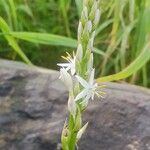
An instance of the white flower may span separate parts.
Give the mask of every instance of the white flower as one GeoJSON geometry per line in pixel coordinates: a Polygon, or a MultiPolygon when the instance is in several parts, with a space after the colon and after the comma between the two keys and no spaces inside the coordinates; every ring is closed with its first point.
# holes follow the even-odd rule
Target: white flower
{"type": "Polygon", "coordinates": [[[76,77],[79,82],[84,88],[80,93],[76,96],[75,101],[77,101],[82,98],[84,98],[84,100],[86,103],[90,100],[88,99],[92,99],[93,101],[95,93],[98,97],[103,97],[103,96],[105,93],[101,91],[100,91],[99,87],[103,87],[102,86],[98,86],[98,84],[96,83],[94,83],[94,79],[95,69],[93,69],[90,76],[89,81],[90,82],[85,81],[84,79],[79,76],[76,76],[76,77]]]}
{"type": "Polygon", "coordinates": [[[60,71],[60,75],[59,79],[61,79],[61,80],[65,85],[69,91],[71,91],[73,87],[73,83],[72,79],[70,75],[66,70],[65,68],[61,68],[60,71]]]}
{"type": "Polygon", "coordinates": [[[72,75],[74,75],[76,71],[75,67],[76,65],[75,66],[76,60],[76,59],[75,55],[73,59],[70,54],[66,53],[69,55],[66,57],[62,57],[68,61],[68,63],[60,63],[56,65],[60,66],[61,66],[61,67],[66,69],[66,71],[69,71],[70,70],[72,75]]]}

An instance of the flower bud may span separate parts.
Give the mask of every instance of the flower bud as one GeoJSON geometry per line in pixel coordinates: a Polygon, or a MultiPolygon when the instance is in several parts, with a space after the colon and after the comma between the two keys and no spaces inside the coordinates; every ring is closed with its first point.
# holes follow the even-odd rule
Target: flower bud
{"type": "Polygon", "coordinates": [[[93,46],[94,44],[95,32],[96,31],[93,31],[91,36],[91,40],[93,46]]]}
{"type": "Polygon", "coordinates": [[[94,20],[96,11],[97,9],[97,1],[94,1],[94,3],[91,9],[91,11],[89,17],[91,20],[94,20]]]}
{"type": "Polygon", "coordinates": [[[76,120],[74,127],[74,131],[77,131],[81,128],[82,124],[81,112],[79,107],[77,106],[76,120]]]}
{"type": "Polygon", "coordinates": [[[82,23],[80,22],[79,21],[78,32],[78,40],[80,41],[81,36],[83,31],[82,23]]]}
{"type": "Polygon", "coordinates": [[[69,94],[68,107],[68,109],[75,119],[76,111],[76,103],[74,99],[73,93],[71,91],[69,94]]]}
{"type": "Polygon", "coordinates": [[[85,42],[86,41],[87,42],[89,38],[90,34],[89,36],[89,29],[88,22],[87,22],[84,27],[83,34],[82,35],[82,39],[83,41],[81,42],[85,42]]]}
{"type": "Polygon", "coordinates": [[[83,4],[84,6],[88,6],[89,0],[83,0],[83,4]]]}
{"type": "Polygon", "coordinates": [[[94,40],[95,36],[95,32],[96,31],[92,32],[91,37],[88,42],[87,49],[90,50],[91,53],[93,50],[94,40]]]}
{"type": "Polygon", "coordinates": [[[83,49],[81,44],[78,44],[76,55],[76,59],[79,61],[81,61],[81,60],[83,56],[83,49]]]}
{"type": "Polygon", "coordinates": [[[72,78],[68,72],[67,73],[66,69],[62,68],[60,70],[60,77],[59,77],[61,80],[65,85],[69,91],[71,91],[73,87],[73,83],[72,78]]]}
{"type": "Polygon", "coordinates": [[[89,39],[87,47],[88,51],[89,49],[91,53],[93,50],[93,39],[91,39],[93,38],[89,39]]]}
{"type": "Polygon", "coordinates": [[[100,17],[101,14],[99,9],[97,9],[95,15],[94,23],[96,27],[98,23],[99,23],[100,17]]]}
{"type": "Polygon", "coordinates": [[[87,22],[88,32],[90,33],[92,30],[92,22],[90,21],[87,22]]]}
{"type": "Polygon", "coordinates": [[[67,122],[66,120],[62,131],[61,140],[62,144],[62,148],[66,150],[69,150],[68,143],[68,134],[69,130],[67,128],[67,122]]]}
{"type": "Polygon", "coordinates": [[[77,141],[81,138],[86,129],[88,125],[88,123],[86,123],[79,131],[77,134],[77,141]]]}
{"type": "Polygon", "coordinates": [[[93,69],[93,53],[91,53],[87,66],[88,74],[91,74],[91,72],[93,69]]]}
{"type": "Polygon", "coordinates": [[[84,6],[81,16],[81,21],[84,25],[88,20],[88,10],[86,6],[84,6]]]}

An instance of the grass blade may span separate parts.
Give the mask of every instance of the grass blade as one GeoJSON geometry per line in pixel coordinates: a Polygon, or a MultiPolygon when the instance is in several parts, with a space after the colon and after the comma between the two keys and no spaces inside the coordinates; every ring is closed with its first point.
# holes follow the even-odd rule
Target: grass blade
{"type": "Polygon", "coordinates": [[[13,25],[11,16],[10,11],[10,10],[9,6],[5,0],[1,0],[1,3],[0,3],[4,9],[6,13],[7,18],[10,28],[13,29],[13,25]]]}
{"type": "Polygon", "coordinates": [[[77,43],[77,41],[73,39],[57,35],[44,33],[27,32],[10,32],[10,36],[11,35],[16,38],[24,40],[29,42],[41,44],[50,45],[61,46],[72,47],[72,48],[76,47],[77,43]]]}
{"type": "MultiPolygon", "coordinates": [[[[17,53],[26,63],[31,64],[33,64],[31,62],[23,52],[17,43],[15,39],[11,36],[7,34],[4,34],[5,37],[9,44],[17,53]]],[[[3,33],[10,33],[10,30],[7,24],[3,19],[4,18],[0,17],[0,29],[1,29],[3,33]]]]}
{"type": "Polygon", "coordinates": [[[9,2],[11,12],[10,12],[12,16],[14,25],[14,29],[17,30],[18,28],[17,14],[15,4],[13,0],[9,0],[8,2],[9,2]]]}
{"type": "MultiPolygon", "coordinates": [[[[43,33],[27,32],[10,32],[9,34],[16,38],[24,40],[29,42],[41,44],[50,45],[59,46],[63,46],[72,48],[76,48],[77,46],[77,40],[70,38],[62,36],[51,34],[43,33]]],[[[105,56],[105,53],[103,51],[96,48],[93,51],[97,54],[99,54],[105,56]]]]}
{"type": "Polygon", "coordinates": [[[29,6],[26,4],[24,5],[19,5],[17,8],[17,10],[19,10],[23,12],[29,16],[33,19],[34,15],[33,17],[33,13],[29,6]]]}
{"type": "Polygon", "coordinates": [[[150,59],[150,41],[144,48],[140,55],[126,68],[122,71],[116,74],[103,77],[97,79],[97,82],[107,82],[111,81],[120,80],[126,78],[130,76],[143,67],[150,59]]]}
{"type": "Polygon", "coordinates": [[[96,32],[96,36],[107,27],[113,22],[113,19],[110,19],[106,21],[97,28],[96,32]]]}
{"type": "Polygon", "coordinates": [[[68,11],[71,1],[69,0],[61,0],[60,3],[60,7],[64,21],[67,35],[70,37],[71,35],[69,24],[69,19],[67,13],[68,15],[68,11]]]}

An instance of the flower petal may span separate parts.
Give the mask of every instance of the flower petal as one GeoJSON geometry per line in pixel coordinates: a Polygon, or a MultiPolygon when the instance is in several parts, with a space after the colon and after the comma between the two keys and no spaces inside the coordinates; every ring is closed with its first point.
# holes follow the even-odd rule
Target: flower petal
{"type": "Polygon", "coordinates": [[[95,91],[93,91],[91,97],[92,100],[94,100],[95,91]]]}
{"type": "Polygon", "coordinates": [[[76,77],[79,82],[80,82],[83,87],[88,88],[89,86],[89,85],[86,80],[85,80],[79,76],[77,74],[76,77]]]}
{"type": "Polygon", "coordinates": [[[77,101],[82,98],[84,98],[87,94],[88,91],[85,89],[82,91],[76,96],[75,101],[77,101]]]}
{"type": "Polygon", "coordinates": [[[71,74],[74,75],[76,71],[74,65],[71,69],[71,74]]]}
{"type": "Polygon", "coordinates": [[[82,99],[84,100],[80,103],[84,106],[82,107],[87,107],[88,104],[91,97],[91,95],[87,95],[85,98],[86,99],[82,99]]]}
{"type": "Polygon", "coordinates": [[[60,64],[56,64],[61,67],[66,67],[70,66],[70,63],[58,63],[60,64]]]}

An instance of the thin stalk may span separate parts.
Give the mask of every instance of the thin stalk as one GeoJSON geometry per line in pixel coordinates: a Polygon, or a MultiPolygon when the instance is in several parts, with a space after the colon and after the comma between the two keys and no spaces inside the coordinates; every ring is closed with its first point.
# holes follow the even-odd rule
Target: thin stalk
{"type": "Polygon", "coordinates": [[[9,0],[9,3],[12,16],[13,20],[14,28],[16,30],[18,30],[18,24],[17,15],[16,8],[15,4],[13,0],[9,0]]]}
{"type": "Polygon", "coordinates": [[[67,35],[70,37],[71,35],[71,33],[69,25],[69,20],[68,15],[67,15],[70,4],[71,1],[69,0],[61,0],[60,2],[60,6],[62,14],[64,21],[65,26],[67,35]]]}

